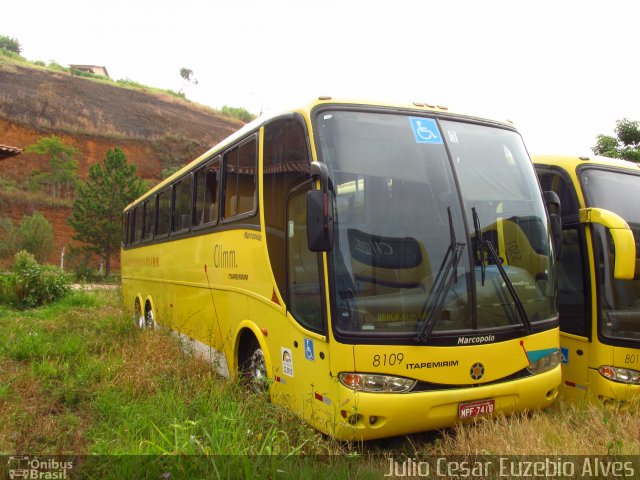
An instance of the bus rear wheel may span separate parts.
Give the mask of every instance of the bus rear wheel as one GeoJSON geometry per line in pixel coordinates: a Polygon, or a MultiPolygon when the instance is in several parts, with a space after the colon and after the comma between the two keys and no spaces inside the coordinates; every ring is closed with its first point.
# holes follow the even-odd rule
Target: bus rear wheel
{"type": "Polygon", "coordinates": [[[133,316],[134,324],[137,328],[141,330],[144,329],[145,324],[145,320],[140,303],[137,299],[135,302],[134,309],[134,314],[133,316]]]}
{"type": "Polygon", "coordinates": [[[155,319],[152,307],[149,305],[145,308],[144,323],[144,328],[153,329],[155,328],[155,319]]]}

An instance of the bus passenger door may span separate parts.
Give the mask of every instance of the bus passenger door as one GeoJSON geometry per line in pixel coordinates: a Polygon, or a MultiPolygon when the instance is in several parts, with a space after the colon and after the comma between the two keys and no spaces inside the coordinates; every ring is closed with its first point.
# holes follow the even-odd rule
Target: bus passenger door
{"type": "Polygon", "coordinates": [[[584,294],[590,290],[584,287],[590,283],[586,273],[590,270],[584,266],[588,265],[584,237],[584,231],[580,225],[564,225],[563,232],[563,248],[561,257],[558,263],[558,287],[560,327],[560,340],[562,356],[563,390],[568,397],[582,396],[587,392],[591,325],[591,314],[593,310],[590,295],[584,294]]]}
{"type": "Polygon", "coordinates": [[[289,320],[290,339],[291,371],[295,387],[296,408],[305,419],[324,432],[330,431],[333,409],[330,396],[331,386],[330,381],[329,354],[324,307],[322,254],[310,251],[308,247],[306,214],[307,204],[307,193],[310,189],[309,183],[292,191],[288,199],[287,206],[287,313],[289,320]]]}

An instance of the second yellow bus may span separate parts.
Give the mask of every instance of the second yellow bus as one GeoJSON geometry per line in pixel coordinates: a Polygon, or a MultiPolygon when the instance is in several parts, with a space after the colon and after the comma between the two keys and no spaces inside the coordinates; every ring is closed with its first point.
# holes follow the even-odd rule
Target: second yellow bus
{"type": "Polygon", "coordinates": [[[561,216],[563,224],[563,245],[558,270],[560,322],[562,351],[563,389],[568,396],[583,396],[588,393],[596,396],[625,400],[640,396],[640,252],[637,247],[640,240],[640,165],[631,162],[601,157],[534,156],[533,160],[543,189],[556,192],[561,200],[561,216]]]}

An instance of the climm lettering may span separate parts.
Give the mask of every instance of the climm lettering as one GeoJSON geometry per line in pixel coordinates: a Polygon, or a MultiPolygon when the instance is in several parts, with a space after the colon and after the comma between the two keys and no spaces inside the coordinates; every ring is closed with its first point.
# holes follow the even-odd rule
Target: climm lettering
{"type": "Polygon", "coordinates": [[[406,363],[406,369],[415,369],[430,368],[434,368],[451,367],[458,366],[458,360],[452,360],[448,361],[425,362],[413,363],[406,363]]]}
{"type": "Polygon", "coordinates": [[[222,245],[218,244],[214,248],[214,268],[237,268],[236,257],[236,250],[225,250],[222,245]]]}

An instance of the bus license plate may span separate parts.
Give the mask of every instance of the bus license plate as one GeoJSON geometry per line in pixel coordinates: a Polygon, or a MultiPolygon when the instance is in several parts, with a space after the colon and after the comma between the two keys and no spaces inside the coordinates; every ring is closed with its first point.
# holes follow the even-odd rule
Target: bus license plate
{"type": "Polygon", "coordinates": [[[477,401],[459,404],[459,419],[463,419],[485,415],[492,415],[494,411],[495,403],[494,399],[487,400],[477,401]]]}

